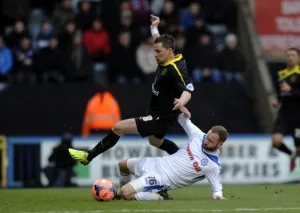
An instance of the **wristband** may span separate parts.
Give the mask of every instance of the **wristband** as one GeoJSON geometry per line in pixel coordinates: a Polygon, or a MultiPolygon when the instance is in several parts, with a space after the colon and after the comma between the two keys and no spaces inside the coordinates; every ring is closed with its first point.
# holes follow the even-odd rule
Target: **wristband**
{"type": "Polygon", "coordinates": [[[153,28],[152,30],[151,28],[151,32],[152,36],[156,34],[159,34],[159,32],[157,28],[153,28]]]}

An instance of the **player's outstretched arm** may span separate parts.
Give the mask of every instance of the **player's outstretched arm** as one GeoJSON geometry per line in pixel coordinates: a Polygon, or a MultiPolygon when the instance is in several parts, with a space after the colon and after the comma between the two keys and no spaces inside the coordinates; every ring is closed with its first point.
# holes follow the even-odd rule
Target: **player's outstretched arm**
{"type": "Polygon", "coordinates": [[[212,193],[212,198],[215,200],[223,200],[227,198],[223,197],[222,187],[221,172],[220,168],[218,167],[216,168],[215,168],[206,173],[205,176],[207,179],[211,187],[212,193]]]}
{"type": "Polygon", "coordinates": [[[191,114],[187,108],[185,107],[181,107],[180,110],[182,112],[178,117],[178,121],[179,123],[183,128],[187,134],[189,138],[190,139],[194,137],[199,137],[200,139],[202,135],[203,136],[204,133],[195,125],[191,122],[190,117],[191,119],[191,114]]]}
{"type": "Polygon", "coordinates": [[[160,22],[160,18],[157,16],[151,15],[151,24],[150,28],[153,40],[153,41],[160,36],[158,29],[158,26],[160,22]]]}
{"type": "Polygon", "coordinates": [[[191,98],[191,93],[187,91],[183,91],[181,95],[180,99],[176,99],[176,97],[174,101],[174,106],[173,110],[175,110],[180,109],[180,108],[185,106],[186,102],[187,104],[191,98]]]}

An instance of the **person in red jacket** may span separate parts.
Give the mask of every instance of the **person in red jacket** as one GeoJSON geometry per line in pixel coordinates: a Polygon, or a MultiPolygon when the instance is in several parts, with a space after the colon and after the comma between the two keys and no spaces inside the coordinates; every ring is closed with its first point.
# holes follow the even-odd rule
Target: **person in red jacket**
{"type": "Polygon", "coordinates": [[[86,30],[84,33],[83,38],[83,42],[88,51],[91,55],[94,62],[100,63],[106,61],[111,51],[110,38],[108,32],[103,28],[103,24],[101,20],[99,19],[95,19],[92,23],[92,29],[86,30]]]}

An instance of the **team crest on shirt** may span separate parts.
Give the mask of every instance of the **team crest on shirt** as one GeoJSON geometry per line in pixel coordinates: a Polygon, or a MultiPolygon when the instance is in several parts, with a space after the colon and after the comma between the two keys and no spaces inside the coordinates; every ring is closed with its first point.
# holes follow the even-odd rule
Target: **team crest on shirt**
{"type": "Polygon", "coordinates": [[[163,70],[162,68],[161,75],[165,75],[167,72],[167,68],[164,68],[163,70]]]}
{"type": "Polygon", "coordinates": [[[201,165],[204,166],[206,166],[208,164],[208,160],[206,159],[202,159],[201,161],[201,165]]]}
{"type": "Polygon", "coordinates": [[[194,91],[194,88],[192,83],[189,83],[186,87],[188,90],[193,91],[194,91]]]}

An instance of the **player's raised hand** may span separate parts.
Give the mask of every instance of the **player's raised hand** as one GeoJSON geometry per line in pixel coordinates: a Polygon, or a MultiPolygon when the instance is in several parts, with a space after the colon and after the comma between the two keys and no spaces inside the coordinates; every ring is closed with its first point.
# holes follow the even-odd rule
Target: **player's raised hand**
{"type": "Polygon", "coordinates": [[[174,107],[173,110],[177,110],[184,106],[184,105],[181,100],[182,99],[176,99],[175,97],[174,101],[173,105],[174,103],[174,107]]]}
{"type": "Polygon", "coordinates": [[[155,16],[151,14],[150,17],[151,15],[151,26],[149,27],[153,28],[157,28],[160,22],[160,18],[157,16],[155,16]]]}
{"type": "Polygon", "coordinates": [[[187,108],[185,107],[181,107],[180,110],[183,114],[186,119],[187,117],[187,119],[191,118],[191,114],[187,108]]]}

